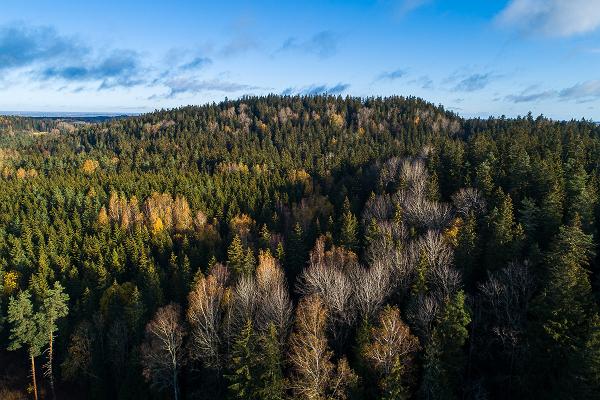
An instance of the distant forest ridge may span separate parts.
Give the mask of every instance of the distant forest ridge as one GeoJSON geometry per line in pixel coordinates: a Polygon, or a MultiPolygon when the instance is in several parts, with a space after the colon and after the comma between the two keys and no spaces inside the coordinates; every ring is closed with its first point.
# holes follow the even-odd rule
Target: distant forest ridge
{"type": "Polygon", "coordinates": [[[334,96],[284,96],[270,95],[152,112],[137,116],[96,121],[0,116],[0,399],[25,399],[27,389],[37,399],[95,399],[409,400],[600,399],[600,125],[586,120],[556,121],[543,117],[468,119],[416,97],[363,98],[334,96]]]}

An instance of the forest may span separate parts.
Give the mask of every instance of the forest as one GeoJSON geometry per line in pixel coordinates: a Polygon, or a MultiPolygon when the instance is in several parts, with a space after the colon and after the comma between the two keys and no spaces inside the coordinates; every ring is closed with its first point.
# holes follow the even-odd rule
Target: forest
{"type": "Polygon", "coordinates": [[[359,98],[323,95],[305,96],[270,95],[152,112],[144,115],[84,123],[0,116],[0,399],[34,399],[304,399],[308,400],[393,399],[600,399],[600,261],[598,253],[600,214],[600,125],[588,120],[557,121],[540,117],[467,119],[416,97],[359,98]]]}

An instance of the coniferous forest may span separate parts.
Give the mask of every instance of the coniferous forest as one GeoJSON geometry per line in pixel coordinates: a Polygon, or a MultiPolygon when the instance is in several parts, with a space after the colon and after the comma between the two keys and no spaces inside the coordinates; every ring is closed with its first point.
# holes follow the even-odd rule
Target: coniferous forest
{"type": "Polygon", "coordinates": [[[0,116],[0,399],[341,399],[600,399],[600,280],[598,238],[600,219],[600,126],[590,121],[556,121],[541,117],[466,119],[415,97],[370,98],[272,95],[154,112],[145,115],[90,122],[0,116]]]}

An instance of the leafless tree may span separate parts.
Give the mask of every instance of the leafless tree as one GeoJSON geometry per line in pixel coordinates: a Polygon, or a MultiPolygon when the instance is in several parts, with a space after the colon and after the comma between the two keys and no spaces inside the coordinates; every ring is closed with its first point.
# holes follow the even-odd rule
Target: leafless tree
{"type": "Polygon", "coordinates": [[[442,266],[448,266],[452,264],[453,260],[453,254],[452,249],[440,233],[432,230],[429,230],[424,236],[419,239],[418,246],[421,254],[423,254],[430,269],[442,266]]]}
{"type": "Polygon", "coordinates": [[[282,339],[287,335],[291,318],[292,307],[287,284],[283,270],[275,258],[268,252],[259,253],[259,264],[256,271],[256,278],[258,293],[258,302],[255,325],[257,330],[266,331],[270,323],[273,323],[277,329],[282,339]]]}
{"type": "Polygon", "coordinates": [[[376,196],[374,195],[370,197],[365,205],[362,216],[364,226],[366,226],[372,222],[370,221],[385,221],[390,219],[394,216],[395,206],[389,194],[384,194],[376,196]]]}
{"type": "Polygon", "coordinates": [[[226,335],[228,339],[231,338],[239,333],[247,321],[253,321],[256,313],[259,294],[255,278],[252,276],[242,276],[236,281],[232,291],[232,296],[228,310],[228,323],[226,327],[226,335]]]}
{"type": "Polygon", "coordinates": [[[452,218],[452,213],[450,208],[447,204],[431,201],[423,197],[407,196],[402,204],[403,216],[410,225],[427,229],[435,229],[440,230],[448,224],[452,218]]]}
{"type": "Polygon", "coordinates": [[[325,242],[323,237],[317,240],[315,249],[311,252],[309,266],[302,272],[298,284],[298,291],[305,296],[316,294],[322,299],[329,312],[329,324],[330,330],[336,343],[343,341],[348,327],[353,322],[355,315],[352,309],[352,302],[353,286],[350,275],[357,263],[355,254],[333,245],[331,250],[325,252],[325,242]]]}
{"type": "Polygon", "coordinates": [[[533,292],[533,280],[527,264],[512,263],[507,267],[490,274],[487,281],[479,286],[480,293],[475,302],[476,317],[474,321],[475,329],[482,330],[483,334],[474,337],[486,337],[487,340],[474,343],[478,348],[478,352],[486,354],[495,351],[507,361],[508,368],[506,372],[507,384],[507,393],[511,393],[512,381],[515,375],[514,366],[520,355],[523,347],[526,319],[528,308],[533,292]]]}
{"type": "Polygon", "coordinates": [[[370,320],[383,306],[393,290],[392,271],[391,266],[384,261],[380,259],[372,263],[369,268],[360,267],[356,268],[351,278],[354,288],[354,301],[363,319],[370,320]]]}
{"type": "Polygon", "coordinates": [[[458,215],[465,217],[472,212],[478,215],[485,213],[486,206],[485,201],[480,192],[474,188],[462,188],[452,196],[452,201],[458,215]]]}
{"type": "Polygon", "coordinates": [[[461,273],[452,266],[453,260],[453,251],[442,235],[434,231],[428,231],[419,241],[419,251],[424,257],[427,263],[427,278],[430,288],[430,292],[433,294],[442,302],[454,295],[460,287],[461,281],[461,273]]]}
{"type": "Polygon", "coordinates": [[[95,344],[99,346],[100,338],[95,337],[93,327],[91,323],[84,321],[78,325],[74,332],[71,336],[68,348],[68,355],[62,366],[63,377],[70,381],[74,381],[81,377],[96,377],[92,372],[92,359],[94,339],[98,339],[95,344]]]}
{"type": "Polygon", "coordinates": [[[408,312],[408,317],[420,338],[429,338],[436,318],[440,309],[440,302],[432,296],[427,294],[420,294],[415,296],[414,300],[410,304],[408,312]]]}
{"type": "Polygon", "coordinates": [[[403,161],[402,168],[402,181],[405,183],[406,189],[412,198],[426,198],[427,186],[428,174],[424,162],[419,159],[413,160],[407,159],[403,161]]]}
{"type": "Polygon", "coordinates": [[[377,326],[372,329],[370,342],[363,350],[363,356],[381,376],[388,376],[397,363],[401,363],[405,367],[410,364],[411,360],[410,355],[419,349],[419,342],[417,338],[411,334],[409,327],[404,323],[400,317],[400,310],[396,307],[387,306],[380,314],[377,326]]]}
{"type": "Polygon", "coordinates": [[[399,183],[402,177],[402,173],[403,159],[396,157],[394,157],[387,160],[382,166],[379,175],[379,184],[382,188],[386,188],[390,183],[399,183]]]}
{"type": "Polygon", "coordinates": [[[333,353],[328,347],[325,331],[327,319],[327,311],[323,302],[317,294],[302,298],[297,310],[295,328],[290,339],[290,351],[289,355],[292,372],[291,388],[294,392],[296,398],[313,400],[322,399],[345,399],[348,385],[357,379],[344,359],[339,361],[337,368],[331,360],[333,353]]]}
{"type": "Polygon", "coordinates": [[[221,332],[224,316],[223,306],[225,293],[225,288],[219,281],[222,275],[208,275],[208,277],[200,276],[197,280],[189,296],[189,307],[187,311],[187,319],[190,325],[190,357],[193,359],[201,359],[207,367],[218,369],[222,367],[221,347],[222,345],[221,332]]]}
{"type": "Polygon", "coordinates": [[[170,304],[159,309],[152,320],[146,325],[146,338],[141,349],[143,369],[144,377],[151,382],[152,386],[157,387],[159,390],[167,388],[172,388],[174,399],[177,400],[179,396],[178,379],[178,373],[183,360],[183,342],[185,331],[182,326],[181,319],[181,310],[178,304],[170,304]]]}
{"type": "Polygon", "coordinates": [[[490,314],[493,321],[492,331],[500,341],[505,348],[513,348],[518,344],[524,329],[527,308],[533,292],[533,281],[527,264],[512,263],[507,267],[491,274],[487,281],[479,286],[482,308],[486,313],[490,314]]]}
{"type": "Polygon", "coordinates": [[[226,287],[229,283],[231,276],[229,269],[224,264],[220,263],[215,263],[212,267],[209,272],[211,277],[212,275],[216,281],[216,284],[222,287],[226,287]]]}

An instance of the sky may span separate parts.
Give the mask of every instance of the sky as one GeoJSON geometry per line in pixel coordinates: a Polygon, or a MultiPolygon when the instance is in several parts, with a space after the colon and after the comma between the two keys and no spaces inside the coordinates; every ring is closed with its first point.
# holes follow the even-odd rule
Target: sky
{"type": "Polygon", "coordinates": [[[323,93],[358,96],[418,96],[467,117],[535,115],[543,114],[554,119],[600,119],[600,0],[377,0],[231,1],[57,0],[2,0],[0,7],[0,110],[133,113],[237,98],[246,95],[323,93]]]}

